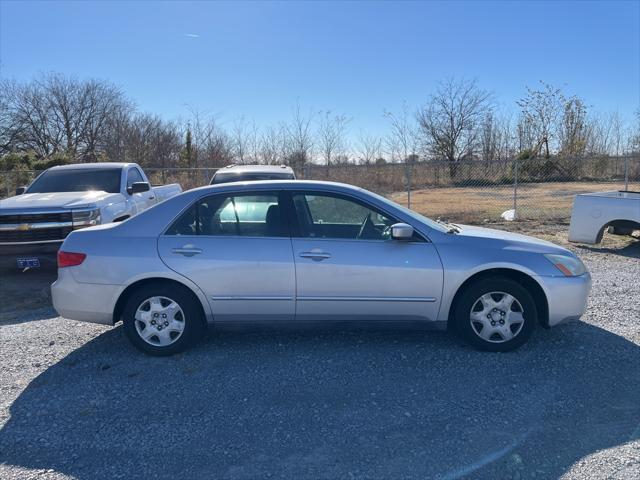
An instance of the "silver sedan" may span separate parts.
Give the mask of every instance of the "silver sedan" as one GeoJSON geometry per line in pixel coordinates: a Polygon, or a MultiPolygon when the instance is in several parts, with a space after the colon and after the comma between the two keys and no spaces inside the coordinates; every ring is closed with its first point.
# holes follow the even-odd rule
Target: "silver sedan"
{"type": "Polygon", "coordinates": [[[120,224],[109,224],[76,231],[67,237],[58,255],[58,278],[52,287],[54,308],[65,318],[112,325],[122,320],[127,337],[142,351],[156,355],[169,355],[183,350],[200,338],[208,325],[245,322],[387,321],[418,321],[439,328],[448,328],[477,348],[492,351],[509,351],[525,343],[537,325],[548,327],[580,317],[585,310],[592,278],[575,254],[552,243],[517,234],[433,221],[371,192],[344,184],[304,181],[266,181],[222,184],[188,191],[120,224]]]}

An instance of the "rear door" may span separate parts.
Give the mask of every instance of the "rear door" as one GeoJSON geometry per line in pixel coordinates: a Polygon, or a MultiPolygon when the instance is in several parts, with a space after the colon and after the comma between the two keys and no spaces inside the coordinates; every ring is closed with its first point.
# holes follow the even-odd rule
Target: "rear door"
{"type": "Polygon", "coordinates": [[[206,295],[211,305],[215,321],[264,319],[285,320],[294,318],[295,308],[295,275],[291,242],[285,217],[281,212],[281,194],[276,191],[258,191],[252,192],[218,194],[202,198],[181,215],[158,240],[160,257],[170,268],[195,282],[206,295]]]}
{"type": "Polygon", "coordinates": [[[376,320],[395,319],[436,321],[443,287],[443,272],[441,262],[433,244],[416,233],[412,241],[399,241],[390,239],[390,228],[397,220],[358,199],[333,193],[308,191],[292,193],[296,228],[292,240],[296,265],[297,287],[297,303],[296,318],[301,320],[326,318],[350,320],[376,320]]]}

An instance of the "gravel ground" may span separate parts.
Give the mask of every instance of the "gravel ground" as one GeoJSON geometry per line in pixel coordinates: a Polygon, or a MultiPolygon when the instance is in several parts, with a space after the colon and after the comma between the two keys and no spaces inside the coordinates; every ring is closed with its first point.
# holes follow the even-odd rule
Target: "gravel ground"
{"type": "MultiPolygon", "coordinates": [[[[0,344],[0,479],[122,478],[394,478],[636,478],[640,476],[640,244],[608,237],[602,248],[576,248],[595,278],[589,309],[583,320],[550,330],[538,329],[530,342],[518,351],[502,355],[476,352],[442,332],[382,329],[325,331],[217,332],[187,353],[169,358],[146,357],[134,350],[123,337],[120,327],[110,328],[59,319],[41,296],[44,287],[31,278],[32,309],[26,310],[13,278],[3,277],[0,344]]],[[[527,227],[529,232],[565,244],[565,229],[542,226],[527,227]]]]}

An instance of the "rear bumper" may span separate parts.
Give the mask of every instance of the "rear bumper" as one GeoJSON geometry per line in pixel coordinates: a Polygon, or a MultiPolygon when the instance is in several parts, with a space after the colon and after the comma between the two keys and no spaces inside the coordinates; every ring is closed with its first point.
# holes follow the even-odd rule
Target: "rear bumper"
{"type": "Polygon", "coordinates": [[[53,306],[60,316],[74,320],[110,325],[113,325],[113,313],[117,299],[123,287],[117,285],[93,284],[76,282],[69,268],[58,269],[58,278],[52,285],[51,289],[53,306]]]}
{"type": "Polygon", "coordinates": [[[591,287],[591,277],[588,272],[583,275],[575,277],[553,277],[549,276],[537,277],[541,284],[545,292],[547,298],[549,311],[548,325],[553,326],[570,321],[579,319],[586,311],[588,299],[591,287]]]}

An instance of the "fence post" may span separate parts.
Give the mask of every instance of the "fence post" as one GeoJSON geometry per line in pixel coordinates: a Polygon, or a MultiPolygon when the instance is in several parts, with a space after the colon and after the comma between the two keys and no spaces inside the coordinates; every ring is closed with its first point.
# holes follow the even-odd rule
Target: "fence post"
{"type": "Polygon", "coordinates": [[[628,171],[629,155],[626,155],[625,157],[624,172],[624,190],[627,191],[628,191],[628,182],[629,180],[628,175],[628,171]]]}
{"type": "Polygon", "coordinates": [[[514,180],[513,197],[513,201],[514,219],[515,221],[518,217],[517,212],[517,200],[518,178],[518,166],[517,157],[515,157],[514,160],[514,180]]]}
{"type": "Polygon", "coordinates": [[[412,173],[411,168],[412,166],[410,162],[406,159],[405,160],[405,168],[407,196],[407,208],[411,209],[411,199],[412,179],[412,173]]]}

